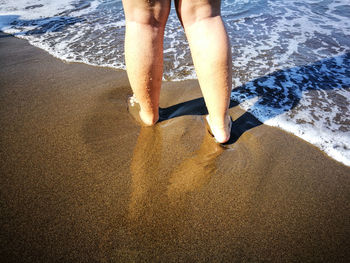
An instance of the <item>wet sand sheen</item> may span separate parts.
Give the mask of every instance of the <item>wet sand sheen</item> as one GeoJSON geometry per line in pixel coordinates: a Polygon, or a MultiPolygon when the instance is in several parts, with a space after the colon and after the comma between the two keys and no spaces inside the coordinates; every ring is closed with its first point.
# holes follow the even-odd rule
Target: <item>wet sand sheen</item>
{"type": "MultiPolygon", "coordinates": [[[[160,123],[154,128],[140,128],[133,121],[126,110],[126,99],[131,93],[125,72],[93,67],[81,64],[66,64],[21,40],[5,35],[0,36],[0,97],[1,113],[0,117],[1,137],[0,144],[1,166],[1,262],[62,262],[199,261],[325,261],[345,262],[349,255],[349,218],[350,168],[330,159],[316,148],[281,130],[263,125],[233,104],[230,112],[235,122],[236,140],[227,150],[217,146],[205,131],[201,115],[180,116],[160,123]]],[[[165,108],[202,97],[196,81],[164,82],[160,106],[165,108]]]]}

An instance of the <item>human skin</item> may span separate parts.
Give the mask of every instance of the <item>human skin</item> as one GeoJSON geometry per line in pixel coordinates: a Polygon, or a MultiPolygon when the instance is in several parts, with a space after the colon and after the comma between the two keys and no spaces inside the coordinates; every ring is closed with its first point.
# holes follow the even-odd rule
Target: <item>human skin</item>
{"type": "MultiPolygon", "coordinates": [[[[231,60],[230,43],[220,13],[220,1],[206,0],[176,0],[175,5],[178,16],[184,28],[190,46],[192,57],[200,85],[209,114],[209,124],[216,140],[221,143],[228,141],[230,134],[229,127],[230,119],[228,113],[228,109],[232,84],[231,60]]],[[[126,18],[125,57],[129,80],[133,91],[140,105],[140,118],[147,125],[152,125],[156,123],[159,117],[159,99],[163,70],[163,49],[164,29],[170,10],[171,0],[123,0],[123,4],[126,18]]]]}

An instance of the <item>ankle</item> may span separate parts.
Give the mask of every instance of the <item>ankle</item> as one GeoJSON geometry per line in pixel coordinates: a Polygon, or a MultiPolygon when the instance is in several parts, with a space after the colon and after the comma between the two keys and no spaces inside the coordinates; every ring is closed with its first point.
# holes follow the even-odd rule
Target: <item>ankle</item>
{"type": "Polygon", "coordinates": [[[208,121],[213,128],[221,129],[225,129],[228,125],[230,121],[230,116],[227,114],[226,114],[223,116],[218,117],[214,117],[208,114],[207,117],[206,115],[208,121]]]}
{"type": "Polygon", "coordinates": [[[222,118],[220,119],[212,120],[209,115],[206,116],[208,124],[209,124],[211,131],[217,142],[222,143],[224,143],[228,141],[230,137],[231,121],[231,117],[227,114],[222,118]]]}
{"type": "Polygon", "coordinates": [[[141,110],[139,114],[142,121],[146,126],[152,126],[157,123],[157,122],[159,118],[159,114],[157,111],[156,113],[152,112],[146,112],[141,110]]]}

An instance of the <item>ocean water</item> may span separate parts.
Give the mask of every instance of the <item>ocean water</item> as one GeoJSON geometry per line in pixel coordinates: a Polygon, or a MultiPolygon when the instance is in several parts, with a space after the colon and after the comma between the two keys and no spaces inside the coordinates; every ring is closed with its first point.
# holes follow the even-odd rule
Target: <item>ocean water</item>
{"type": "MultiPolygon", "coordinates": [[[[233,76],[232,99],[240,103],[241,107],[250,112],[267,125],[275,126],[292,133],[316,146],[333,158],[350,167],[350,0],[325,0],[321,1],[309,0],[300,1],[286,0],[222,0],[222,15],[225,21],[232,47],[233,76]]],[[[45,50],[54,56],[69,62],[81,62],[93,65],[125,69],[124,58],[124,46],[125,20],[121,0],[15,0],[0,0],[0,30],[28,40],[30,44],[45,50]]],[[[196,78],[188,45],[183,31],[172,7],[166,29],[164,44],[164,79],[173,81],[196,78]]]]}

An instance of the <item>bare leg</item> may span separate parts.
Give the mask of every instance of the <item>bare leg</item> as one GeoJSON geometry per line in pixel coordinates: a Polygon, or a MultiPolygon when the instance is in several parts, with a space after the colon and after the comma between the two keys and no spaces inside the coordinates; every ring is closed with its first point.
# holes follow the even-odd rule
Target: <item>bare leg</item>
{"type": "Polygon", "coordinates": [[[217,141],[222,143],[228,141],[230,136],[229,126],[230,120],[228,114],[228,110],[232,85],[232,66],[230,44],[223,22],[220,15],[220,1],[212,0],[177,0],[176,5],[177,13],[184,27],[189,43],[195,68],[206,104],[209,114],[209,123],[217,141]]]}
{"type": "Polygon", "coordinates": [[[123,4],[126,18],[125,53],[125,57],[128,76],[132,89],[140,105],[140,119],[147,125],[152,125],[157,122],[159,115],[158,111],[159,105],[159,99],[163,70],[163,48],[164,28],[169,14],[171,1],[169,0],[123,0],[123,4]]]}

